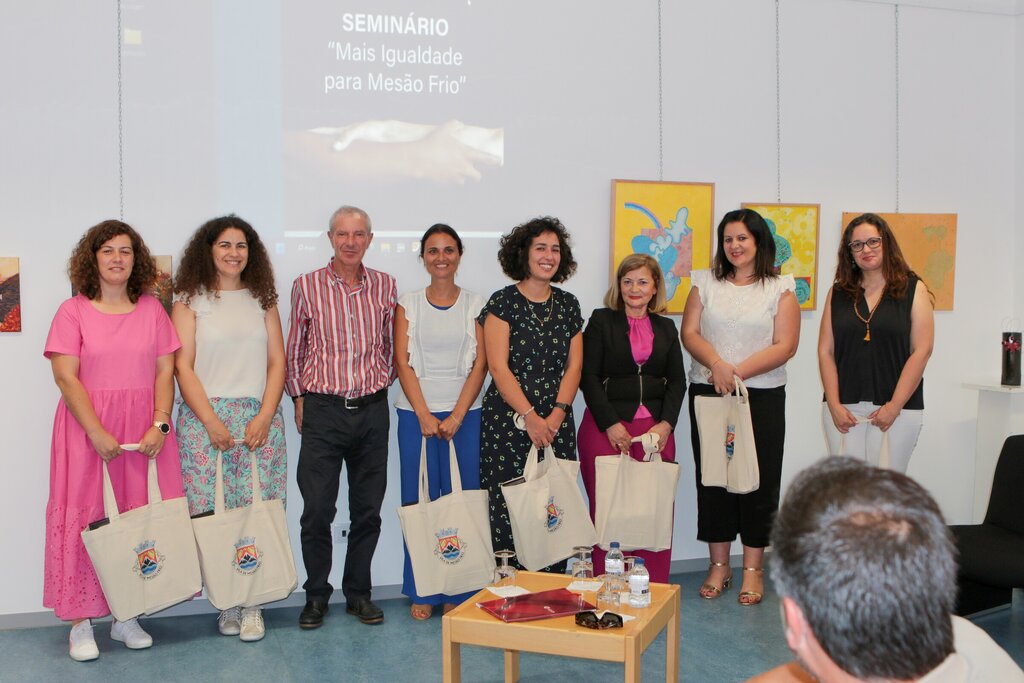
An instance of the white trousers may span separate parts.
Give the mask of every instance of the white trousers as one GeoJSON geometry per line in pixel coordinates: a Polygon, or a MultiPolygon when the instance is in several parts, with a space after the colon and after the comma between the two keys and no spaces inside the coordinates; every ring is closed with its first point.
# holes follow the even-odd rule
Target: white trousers
{"type": "MultiPolygon", "coordinates": [[[[839,432],[832,419],[827,403],[823,403],[822,420],[829,455],[844,455],[862,459],[872,466],[878,466],[884,433],[867,420],[867,416],[879,407],[867,401],[854,404],[843,404],[860,422],[845,434],[839,432]]],[[[903,409],[888,431],[890,463],[890,469],[905,473],[923,425],[923,410],[911,410],[903,409]]]]}

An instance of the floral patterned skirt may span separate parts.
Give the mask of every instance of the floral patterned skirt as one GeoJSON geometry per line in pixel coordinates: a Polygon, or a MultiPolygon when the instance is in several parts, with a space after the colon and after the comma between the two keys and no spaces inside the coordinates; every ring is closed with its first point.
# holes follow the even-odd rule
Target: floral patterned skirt
{"type": "MultiPolygon", "coordinates": [[[[190,512],[194,515],[213,509],[216,475],[216,451],[211,445],[207,431],[193,411],[183,401],[179,406],[176,430],[178,435],[183,481],[190,512]]],[[[287,487],[287,456],[282,411],[279,407],[271,423],[267,443],[257,451],[262,500],[285,499],[287,487]]],[[[251,452],[242,444],[223,453],[223,469],[225,504],[227,509],[249,505],[252,499],[251,452]]],[[[216,414],[234,437],[241,439],[249,422],[261,409],[261,401],[254,398],[211,398],[210,402],[216,414]]]]}

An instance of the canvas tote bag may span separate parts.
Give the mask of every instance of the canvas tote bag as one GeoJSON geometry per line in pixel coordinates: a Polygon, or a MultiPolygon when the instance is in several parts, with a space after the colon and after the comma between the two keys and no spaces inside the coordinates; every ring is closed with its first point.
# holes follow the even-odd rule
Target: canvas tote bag
{"type": "Polygon", "coordinates": [[[477,590],[491,583],[494,575],[495,563],[490,532],[488,491],[484,490],[463,490],[454,442],[449,441],[449,462],[452,491],[431,502],[429,497],[426,452],[426,439],[421,446],[418,501],[398,508],[398,514],[409,555],[418,595],[454,595],[477,590]]]}
{"type": "Polygon", "coordinates": [[[699,396],[695,398],[695,414],[700,440],[702,485],[724,487],[730,492],[741,494],[757,490],[759,486],[759,472],[747,389],[739,377],[734,377],[736,387],[734,393],[724,396],[699,396]]]}
{"type": "Polygon", "coordinates": [[[680,470],[678,464],[664,461],[657,451],[656,435],[648,433],[634,438],[633,442],[642,442],[646,453],[644,461],[637,461],[627,455],[606,455],[595,458],[596,479],[595,490],[595,525],[600,546],[608,551],[611,541],[618,541],[623,550],[642,549],[656,551],[671,548],[674,502],[680,470]]]}
{"type": "MultiPolygon", "coordinates": [[[[892,469],[889,439],[889,432],[887,431],[882,433],[881,445],[880,445],[878,469],[892,469]]],[[[846,452],[846,434],[841,434],[838,452],[834,455],[846,455],[852,457],[857,457],[852,454],[846,452]]],[[[870,419],[865,417],[857,420],[858,424],[870,423],[870,419]]]]}
{"type": "Polygon", "coordinates": [[[213,514],[198,516],[191,520],[198,548],[203,580],[209,600],[219,611],[237,606],[252,607],[280,600],[291,594],[297,586],[297,575],[287,525],[283,500],[277,499],[264,501],[262,497],[257,454],[251,452],[252,503],[248,506],[225,510],[222,453],[218,450],[213,514]]]}
{"type": "Polygon", "coordinates": [[[574,546],[593,546],[597,541],[597,535],[578,484],[579,462],[556,458],[551,447],[546,447],[544,460],[539,462],[536,446],[531,446],[522,477],[499,485],[507,503],[517,560],[528,570],[536,571],[574,555],[574,546]]]}
{"type": "Polygon", "coordinates": [[[195,596],[202,586],[196,547],[185,497],[162,500],[159,487],[156,460],[148,459],[148,504],[123,514],[119,513],[106,462],[102,465],[104,510],[108,521],[100,526],[95,523],[81,533],[82,540],[93,564],[112,614],[118,621],[125,621],[143,614],[151,614],[195,596]]]}

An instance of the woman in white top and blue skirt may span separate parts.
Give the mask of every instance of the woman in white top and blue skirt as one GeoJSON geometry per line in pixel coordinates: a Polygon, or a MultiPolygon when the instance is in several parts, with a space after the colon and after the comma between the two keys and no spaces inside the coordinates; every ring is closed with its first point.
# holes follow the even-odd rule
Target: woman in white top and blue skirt
{"type": "MultiPolygon", "coordinates": [[[[174,282],[177,299],[171,316],[182,345],[175,357],[175,372],[182,398],[176,423],[186,497],[193,516],[213,509],[217,453],[222,451],[225,505],[228,510],[252,503],[251,454],[256,452],[263,500],[285,499],[287,479],[286,443],[280,403],[285,377],[285,354],[272,267],[265,248],[254,228],[234,215],[209,220],[195,232],[184,251],[174,282]]],[[[259,606],[246,608],[234,607],[222,612],[217,623],[221,635],[236,635],[246,642],[261,640],[265,630],[259,606]]]]}
{"type": "Polygon", "coordinates": [[[704,599],[717,599],[733,580],[729,557],[732,541],[739,535],[743,550],[742,588],[737,601],[746,607],[761,603],[763,595],[763,557],[774,515],[778,506],[785,432],[785,363],[795,354],[799,339],[800,318],[793,275],[777,275],[774,262],[776,252],[774,238],[762,216],[749,209],[727,212],[717,229],[717,248],[711,270],[694,271],[682,323],[682,343],[693,359],[689,375],[691,439],[695,459],[698,513],[697,538],[709,544],[710,562],[709,573],[699,592],[704,599]],[[721,487],[704,486],[701,480],[701,448],[694,407],[694,396],[721,395],[735,391],[735,376],[741,377],[750,394],[750,408],[759,472],[760,488],[747,494],[734,494],[721,487]]]}
{"type": "MultiPolygon", "coordinates": [[[[421,446],[426,438],[428,485],[431,501],[450,492],[449,442],[454,441],[463,489],[480,489],[481,390],[486,373],[482,328],[476,319],[486,302],[480,295],[462,289],[454,282],[464,245],[455,230],[445,224],[435,224],[426,231],[420,242],[420,256],[431,279],[426,289],[404,294],[398,300],[394,330],[395,364],[402,391],[396,402],[398,421],[402,505],[417,502],[421,446]]],[[[406,548],[402,592],[412,600],[411,615],[418,620],[429,619],[435,606],[443,604],[445,613],[470,595],[418,595],[409,556],[406,548]]]]}

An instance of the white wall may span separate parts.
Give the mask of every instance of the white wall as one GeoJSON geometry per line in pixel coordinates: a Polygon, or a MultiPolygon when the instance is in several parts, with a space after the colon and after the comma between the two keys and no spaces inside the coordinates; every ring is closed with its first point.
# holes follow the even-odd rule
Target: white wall
{"type": "MultiPolygon", "coordinates": [[[[69,2],[0,4],[0,81],[14,89],[0,97],[0,256],[21,256],[24,332],[0,336],[0,453],[8,473],[0,487],[0,526],[5,568],[0,593],[0,616],[41,610],[43,543],[51,420],[58,395],[41,352],[52,313],[69,292],[63,268],[71,246],[86,227],[117,212],[113,7],[69,2]],[[40,36],[68,52],[60,69],[41,70],[33,56],[40,36]],[[84,165],[90,174],[68,172],[84,165]]],[[[1024,129],[1024,17],[1010,15],[1013,3],[940,3],[983,12],[937,9],[920,2],[900,8],[901,95],[900,210],[959,213],[955,311],[936,314],[936,349],[926,374],[926,424],[909,470],[936,495],[951,523],[970,521],[976,396],[960,386],[964,380],[998,377],[998,321],[1019,305],[1024,279],[1014,276],[1022,251],[1013,230],[1024,209],[1024,129]]],[[[567,284],[587,311],[598,305],[607,281],[610,178],[657,178],[656,4],[651,0],[624,8],[621,3],[566,2],[547,7],[529,49],[548,50],[551,68],[565,73],[564,91],[539,93],[538,102],[550,110],[553,152],[575,158],[570,177],[538,178],[536,192],[494,219],[504,228],[539,212],[559,215],[575,235],[579,274],[567,284]],[[603,88],[577,89],[575,75],[585,67],[603,73],[603,88]],[[581,138],[563,125],[578,119],[608,132],[600,139],[581,138]]],[[[844,0],[782,0],[782,201],[821,203],[819,278],[826,281],[834,266],[842,210],[895,210],[895,102],[893,6],[887,3],[844,0]]],[[[767,0],[663,2],[665,180],[715,182],[716,217],[745,201],[775,201],[775,72],[774,3],[767,0]]],[[[235,211],[262,226],[273,212],[262,196],[245,197],[253,159],[241,158],[237,168],[197,168],[189,161],[216,138],[213,128],[190,149],[158,122],[171,115],[198,117],[211,106],[202,62],[232,39],[197,35],[181,26],[185,77],[169,68],[156,83],[139,83],[136,64],[126,60],[126,220],[138,226],[154,253],[178,254],[193,226],[218,212],[235,211]],[[139,167],[142,150],[160,154],[164,164],[139,167]]],[[[820,311],[802,314],[801,348],[789,367],[785,480],[821,456],[820,390],[815,351],[820,311]]],[[[704,557],[706,548],[695,540],[695,499],[686,414],[677,434],[684,471],[677,500],[675,560],[704,557]]],[[[401,578],[396,447],[394,443],[383,533],[374,564],[375,585],[397,585],[401,578]]],[[[261,117],[278,105],[242,88],[257,72],[278,69],[256,49],[237,65],[237,95],[261,117]]],[[[250,25],[240,6],[222,2],[213,12],[239,11],[238,24],[250,45],[274,38],[267,25],[250,25]]],[[[289,515],[296,547],[301,499],[291,484],[289,515]]],[[[486,293],[505,283],[498,276],[464,283],[486,293]]],[[[422,285],[422,273],[399,272],[402,291],[422,285]]],[[[298,435],[288,430],[291,474],[298,458],[298,435]]],[[[297,271],[278,269],[279,287],[284,294],[297,271]]],[[[341,193],[324,199],[327,206],[362,201],[341,193]]],[[[387,206],[366,206],[385,229],[387,206]]],[[[319,255],[302,268],[322,266],[319,255]]]]}

